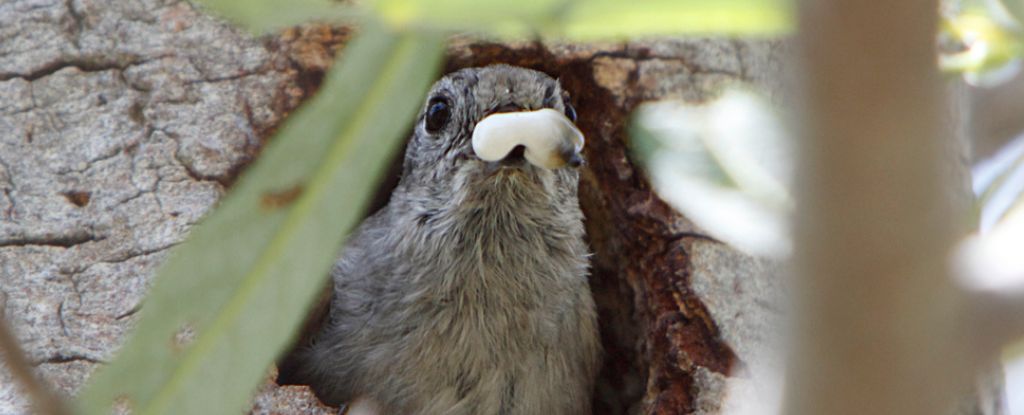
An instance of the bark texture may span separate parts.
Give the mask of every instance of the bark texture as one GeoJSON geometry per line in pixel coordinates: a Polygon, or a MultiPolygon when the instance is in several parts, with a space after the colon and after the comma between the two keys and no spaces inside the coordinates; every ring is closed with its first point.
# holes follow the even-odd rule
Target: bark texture
{"type": "MultiPolygon", "coordinates": [[[[201,13],[186,1],[42,0],[0,0],[0,310],[11,323],[42,378],[63,393],[73,395],[96,367],[112,357],[129,329],[153,275],[169,249],[186,237],[189,229],[218,200],[288,112],[314,91],[334,52],[348,35],[342,30],[313,25],[257,40],[201,13]]],[[[672,98],[701,102],[729,83],[744,81],[766,90],[780,90],[774,76],[782,55],[775,44],[714,40],[657,40],[584,46],[540,43],[502,44],[455,40],[447,69],[501,62],[534,68],[559,77],[573,97],[588,144],[580,192],[593,254],[592,287],[599,306],[606,360],[596,397],[595,413],[685,414],[718,412],[726,389],[745,381],[729,377],[731,369],[752,365],[775,324],[779,278],[774,266],[743,255],[709,237],[658,199],[628,154],[625,127],[630,111],[645,100],[672,98]]],[[[278,387],[270,382],[254,400],[255,413],[327,413],[303,386],[278,387]]],[[[0,371],[0,414],[25,413],[25,403],[4,371],[0,371]]]]}
{"type": "MultiPolygon", "coordinates": [[[[0,311],[9,320],[41,377],[65,394],[74,394],[97,365],[111,358],[123,340],[156,269],[170,248],[184,239],[190,227],[221,197],[241,168],[254,158],[274,127],[314,88],[330,59],[329,52],[345,35],[323,28],[287,32],[275,38],[257,39],[203,15],[186,1],[0,1],[0,311]]],[[[26,407],[9,378],[0,377],[0,414],[26,413],[26,407]]]]}

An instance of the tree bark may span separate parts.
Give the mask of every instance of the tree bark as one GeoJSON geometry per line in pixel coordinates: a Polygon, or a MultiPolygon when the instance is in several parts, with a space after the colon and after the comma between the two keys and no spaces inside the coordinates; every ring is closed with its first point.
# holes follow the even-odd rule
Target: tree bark
{"type": "MultiPolygon", "coordinates": [[[[200,13],[188,1],[11,0],[0,2],[0,312],[10,322],[38,375],[64,395],[74,395],[94,369],[113,356],[133,322],[157,266],[166,258],[168,249],[183,240],[191,226],[215,204],[243,167],[255,156],[278,123],[315,89],[333,54],[329,52],[346,38],[346,32],[323,27],[292,30],[260,40],[200,13]]],[[[27,414],[26,402],[5,369],[0,371],[0,414],[27,414]]],[[[286,404],[291,389],[264,393],[286,404]]]]}

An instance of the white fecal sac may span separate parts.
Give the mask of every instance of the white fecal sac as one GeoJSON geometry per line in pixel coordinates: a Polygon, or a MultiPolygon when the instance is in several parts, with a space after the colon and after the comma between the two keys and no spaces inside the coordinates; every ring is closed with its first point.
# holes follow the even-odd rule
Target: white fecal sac
{"type": "Polygon", "coordinates": [[[562,112],[546,108],[542,110],[518,112],[496,113],[488,116],[478,122],[473,131],[472,142],[474,151],[479,158],[486,161],[498,161],[503,159],[520,144],[525,147],[524,156],[527,161],[536,166],[548,169],[563,167],[582,151],[584,144],[584,135],[562,112]]]}

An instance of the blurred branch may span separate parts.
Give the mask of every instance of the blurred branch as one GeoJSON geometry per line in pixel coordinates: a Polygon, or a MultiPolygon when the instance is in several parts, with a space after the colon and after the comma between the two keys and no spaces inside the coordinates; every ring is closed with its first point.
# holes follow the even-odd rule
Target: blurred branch
{"type": "Polygon", "coordinates": [[[807,0],[802,3],[800,18],[805,86],[804,131],[798,200],[795,267],[798,273],[796,341],[787,388],[787,414],[934,414],[947,412],[958,396],[969,389],[980,361],[971,341],[958,333],[956,322],[943,319],[958,313],[962,298],[948,275],[946,259],[956,236],[955,200],[969,195],[952,193],[947,169],[964,168],[946,155],[952,137],[943,126],[944,100],[934,50],[938,5],[933,1],[905,1],[807,0]]]}
{"type": "Polygon", "coordinates": [[[62,403],[61,399],[54,394],[50,389],[36,378],[26,357],[17,340],[4,319],[0,315],[0,352],[8,369],[15,381],[19,383],[30,399],[32,406],[39,415],[62,415],[68,413],[62,403]]]}

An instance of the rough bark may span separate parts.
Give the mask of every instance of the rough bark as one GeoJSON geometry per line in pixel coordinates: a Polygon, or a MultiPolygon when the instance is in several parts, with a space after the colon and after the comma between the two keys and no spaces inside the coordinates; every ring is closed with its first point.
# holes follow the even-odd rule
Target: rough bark
{"type": "MultiPolygon", "coordinates": [[[[220,198],[239,170],[251,160],[274,128],[315,86],[330,59],[328,51],[345,36],[325,28],[286,32],[278,37],[259,40],[203,15],[186,1],[0,1],[0,308],[15,330],[41,376],[63,393],[74,394],[97,365],[111,358],[130,326],[156,267],[202,215],[220,198]]],[[[0,379],[0,413],[25,413],[25,407],[7,377],[0,379]]]]}
{"type": "MultiPolygon", "coordinates": [[[[111,358],[124,338],[155,271],[170,248],[187,236],[188,230],[218,200],[288,112],[314,90],[346,32],[315,25],[256,40],[200,13],[185,1],[8,0],[0,4],[0,311],[13,325],[41,377],[61,391],[72,396],[96,367],[111,358]]],[[[672,98],[701,102],[729,83],[742,80],[768,90],[779,90],[774,75],[781,56],[774,44],[715,40],[657,40],[598,45],[472,43],[462,40],[453,43],[448,69],[502,62],[539,69],[559,77],[573,96],[587,140],[587,165],[580,190],[594,259],[592,285],[598,303],[607,358],[595,399],[598,413],[716,413],[729,383],[743,382],[729,373],[754,361],[774,324],[778,275],[771,264],[751,259],[714,240],[658,200],[628,154],[624,127],[631,109],[645,100],[672,98]]],[[[255,400],[255,413],[325,412],[303,387],[266,385],[255,400]]],[[[22,413],[26,407],[9,379],[0,377],[0,413],[22,413]]]]}

